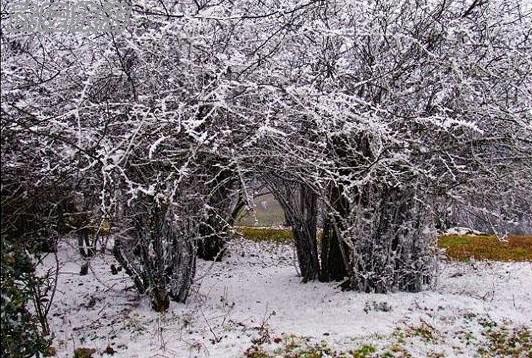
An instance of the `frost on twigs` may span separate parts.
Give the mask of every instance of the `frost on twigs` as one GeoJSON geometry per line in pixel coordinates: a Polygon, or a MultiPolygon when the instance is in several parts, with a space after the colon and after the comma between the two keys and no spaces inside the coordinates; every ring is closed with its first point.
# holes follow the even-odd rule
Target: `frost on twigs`
{"type": "Polygon", "coordinates": [[[135,4],[126,32],[97,34],[21,33],[2,31],[1,58],[2,197],[2,212],[9,215],[4,221],[19,236],[36,241],[38,232],[48,235],[61,215],[62,197],[81,190],[86,196],[88,209],[110,217],[116,225],[117,254],[141,291],[160,297],[164,309],[167,295],[184,301],[192,275],[197,244],[198,256],[212,260],[219,258],[239,207],[263,187],[268,175],[275,180],[271,189],[284,203],[284,213],[293,228],[303,280],[346,280],[350,288],[364,291],[419,290],[431,276],[430,206],[437,200],[447,218],[440,218],[440,230],[459,225],[502,234],[507,230],[529,230],[532,199],[532,164],[530,13],[529,0],[454,1],[395,1],[391,0],[285,1],[235,1],[148,1],[135,4]],[[324,218],[321,258],[317,258],[317,229],[320,212],[324,218]],[[288,182],[291,192],[280,187],[288,182]]]}
{"type": "Polygon", "coordinates": [[[348,217],[344,221],[343,238],[346,244],[348,279],[347,286],[352,289],[367,292],[385,293],[397,290],[415,292],[420,291],[430,283],[435,269],[434,254],[435,236],[433,232],[427,229],[431,224],[430,212],[422,199],[422,192],[413,188],[382,188],[378,191],[366,190],[367,199],[360,202],[372,203],[369,207],[361,203],[355,206],[348,217]]]}
{"type": "Polygon", "coordinates": [[[130,208],[132,228],[127,237],[117,239],[114,248],[114,255],[132,278],[137,288],[141,293],[146,292],[151,296],[153,308],[157,311],[165,311],[168,307],[170,298],[178,302],[185,302],[195,273],[196,257],[196,250],[194,241],[198,234],[198,223],[193,215],[186,218],[177,216],[174,208],[169,207],[168,204],[155,202],[153,198],[147,197],[130,208]]]}

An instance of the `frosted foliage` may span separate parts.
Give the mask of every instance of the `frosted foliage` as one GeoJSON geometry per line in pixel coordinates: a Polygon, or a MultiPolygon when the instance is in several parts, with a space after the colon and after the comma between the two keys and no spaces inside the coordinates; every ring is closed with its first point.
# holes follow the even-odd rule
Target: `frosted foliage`
{"type": "Polygon", "coordinates": [[[347,227],[342,233],[349,249],[349,261],[352,265],[351,286],[361,291],[383,293],[396,290],[418,291],[427,286],[431,282],[435,263],[434,259],[435,232],[431,230],[431,217],[429,209],[420,196],[424,193],[409,188],[405,190],[389,190],[381,192],[367,194],[369,201],[373,204],[369,208],[362,205],[355,205],[349,217],[342,224],[347,227]]]}
{"type": "MultiPolygon", "coordinates": [[[[133,0],[132,19],[124,31],[113,33],[15,33],[2,30],[1,53],[2,196],[10,203],[42,202],[46,227],[62,227],[61,235],[73,232],[62,220],[69,214],[68,202],[77,195],[85,198],[82,207],[96,219],[110,218],[118,237],[116,251],[139,289],[161,298],[162,309],[167,296],[183,302],[194,276],[195,256],[219,261],[241,208],[253,209],[253,197],[267,191],[274,192],[293,227],[303,280],[341,280],[345,287],[364,291],[419,290],[431,281],[434,229],[443,230],[454,223],[503,234],[529,229],[532,203],[532,56],[530,3],[524,0],[456,1],[336,0],[332,1],[294,0],[177,1],[133,0]],[[318,228],[323,222],[324,240],[319,241],[318,228]]],[[[35,216],[28,206],[20,210],[14,205],[4,224],[18,234],[35,216]]]]}
{"type": "Polygon", "coordinates": [[[133,227],[128,237],[117,240],[114,249],[114,255],[134,281],[140,292],[147,292],[151,296],[154,309],[159,311],[167,308],[169,298],[179,302],[185,302],[195,274],[195,242],[199,237],[198,222],[196,217],[192,215],[188,218],[182,218],[176,217],[174,211],[163,204],[159,204],[147,201],[145,206],[137,205],[134,209],[135,214],[132,220],[133,227]]]}

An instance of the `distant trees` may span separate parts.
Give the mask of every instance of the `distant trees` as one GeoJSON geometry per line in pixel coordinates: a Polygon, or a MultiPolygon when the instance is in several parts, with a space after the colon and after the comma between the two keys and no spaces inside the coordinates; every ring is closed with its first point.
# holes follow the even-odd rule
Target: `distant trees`
{"type": "MultiPolygon", "coordinates": [[[[99,217],[111,217],[116,229],[114,253],[141,292],[150,292],[155,310],[165,310],[169,299],[186,300],[194,275],[196,258],[220,259],[238,209],[249,202],[254,183],[266,184],[280,202],[293,231],[303,280],[342,280],[345,288],[365,291],[420,290],[433,275],[435,215],[448,205],[505,221],[524,221],[529,201],[532,147],[530,122],[532,75],[530,9],[524,1],[325,1],[241,1],[210,3],[133,2],[133,19],[125,32],[96,34],[26,34],[2,33],[2,166],[9,174],[2,178],[2,195],[23,198],[28,188],[37,194],[51,187],[62,188],[48,199],[50,209],[44,227],[53,227],[64,199],[80,194],[99,217]],[[324,209],[322,241],[317,241],[318,206],[324,209]]],[[[23,205],[10,213],[8,220],[30,213],[23,205]]]]}

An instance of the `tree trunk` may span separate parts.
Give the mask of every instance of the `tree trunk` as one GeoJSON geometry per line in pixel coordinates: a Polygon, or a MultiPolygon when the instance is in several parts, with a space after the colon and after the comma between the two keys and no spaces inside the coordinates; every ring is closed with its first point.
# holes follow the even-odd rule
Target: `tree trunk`
{"type": "Polygon", "coordinates": [[[326,218],[324,223],[323,236],[321,242],[321,264],[320,281],[324,282],[335,281],[339,281],[343,280],[347,273],[342,252],[340,247],[341,243],[337,231],[334,227],[329,218],[326,218]]]}
{"type": "Polygon", "coordinates": [[[91,237],[91,232],[90,228],[80,228],[78,234],[78,245],[79,251],[82,256],[86,258],[94,256],[96,251],[95,242],[92,242],[91,237]]]}
{"type": "Polygon", "coordinates": [[[317,230],[317,195],[302,184],[299,189],[299,215],[296,215],[290,219],[295,242],[299,265],[303,282],[307,282],[316,279],[319,274],[320,269],[317,248],[316,236],[317,230]]]}
{"type": "Polygon", "coordinates": [[[189,218],[184,216],[180,219],[171,213],[167,207],[158,205],[152,201],[148,201],[141,205],[135,206],[133,216],[134,230],[129,238],[116,238],[113,253],[117,260],[131,277],[140,293],[147,292],[150,296],[153,309],[160,313],[168,308],[170,299],[179,302],[186,302],[194,277],[196,265],[196,253],[195,240],[198,236],[199,229],[198,218],[189,218]]]}
{"type": "Polygon", "coordinates": [[[317,238],[317,195],[307,186],[303,184],[281,184],[272,186],[271,187],[272,192],[282,207],[288,223],[292,228],[298,261],[299,266],[301,273],[303,282],[307,282],[315,279],[319,276],[320,269],[316,238],[317,238]]]}
{"type": "Polygon", "coordinates": [[[346,238],[353,249],[350,253],[352,262],[349,273],[348,288],[364,292],[385,293],[396,290],[415,292],[420,291],[425,283],[429,282],[433,273],[433,253],[434,235],[426,228],[430,228],[431,216],[425,205],[426,200],[424,193],[413,188],[401,187],[388,187],[383,185],[366,188],[356,210],[349,219],[349,231],[346,238]]]}
{"type": "Polygon", "coordinates": [[[168,294],[165,287],[155,287],[152,289],[151,296],[151,300],[152,308],[157,312],[162,312],[166,311],[169,307],[169,303],[170,303],[168,294]]]}
{"type": "Polygon", "coordinates": [[[323,236],[321,243],[321,267],[320,278],[321,282],[340,281],[347,275],[345,252],[348,250],[346,246],[341,240],[341,236],[339,230],[342,221],[347,213],[347,201],[341,195],[341,189],[336,185],[331,185],[329,192],[329,201],[336,213],[329,213],[324,220],[323,236]]]}
{"type": "Polygon", "coordinates": [[[212,194],[209,205],[213,208],[209,210],[209,216],[206,222],[200,224],[200,237],[197,241],[197,256],[205,260],[214,261],[220,261],[225,251],[225,245],[230,237],[229,230],[238,212],[231,207],[231,199],[232,189],[234,182],[232,178],[234,175],[233,170],[225,169],[216,174],[216,179],[211,182],[212,188],[210,188],[212,194]]]}

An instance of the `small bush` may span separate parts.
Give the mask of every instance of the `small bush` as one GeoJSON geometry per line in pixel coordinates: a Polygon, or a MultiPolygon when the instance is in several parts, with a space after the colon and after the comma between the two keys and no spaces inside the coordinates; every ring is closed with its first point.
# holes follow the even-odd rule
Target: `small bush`
{"type": "Polygon", "coordinates": [[[423,321],[420,325],[416,326],[412,326],[408,328],[407,333],[408,336],[416,336],[421,337],[424,341],[429,342],[436,342],[438,338],[437,333],[434,327],[423,321]]]}
{"type": "Polygon", "coordinates": [[[6,238],[2,236],[1,243],[1,341],[1,356],[19,358],[44,355],[48,350],[50,342],[43,334],[37,318],[28,308],[32,301],[32,286],[38,283],[35,278],[33,263],[27,251],[19,245],[15,245],[6,238]]]}
{"type": "Polygon", "coordinates": [[[370,357],[376,352],[376,348],[374,346],[370,345],[363,345],[363,346],[359,348],[355,351],[353,353],[353,358],[365,358],[370,357]]]}
{"type": "Polygon", "coordinates": [[[254,345],[250,347],[244,352],[244,356],[247,358],[271,358],[270,354],[263,350],[261,346],[259,345],[254,345]]]}
{"type": "Polygon", "coordinates": [[[80,347],[80,348],[75,349],[74,354],[74,358],[92,358],[94,353],[96,353],[96,350],[97,349],[80,347]]]}

